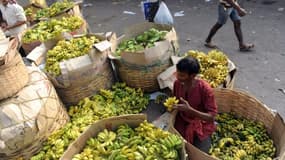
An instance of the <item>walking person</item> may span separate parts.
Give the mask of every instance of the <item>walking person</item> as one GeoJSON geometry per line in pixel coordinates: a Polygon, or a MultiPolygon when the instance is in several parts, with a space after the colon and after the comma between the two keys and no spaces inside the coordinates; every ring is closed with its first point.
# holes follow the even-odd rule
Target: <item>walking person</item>
{"type": "Polygon", "coordinates": [[[237,0],[219,0],[218,11],[218,20],[214,26],[211,29],[208,36],[205,41],[205,46],[209,48],[217,48],[217,46],[211,42],[213,37],[216,33],[226,22],[228,18],[229,16],[233,22],[235,34],[238,40],[239,44],[239,50],[243,52],[250,51],[251,51],[254,46],[254,44],[248,44],[244,43],[243,36],[241,28],[241,17],[245,16],[246,15],[246,11],[237,3],[237,0]]]}

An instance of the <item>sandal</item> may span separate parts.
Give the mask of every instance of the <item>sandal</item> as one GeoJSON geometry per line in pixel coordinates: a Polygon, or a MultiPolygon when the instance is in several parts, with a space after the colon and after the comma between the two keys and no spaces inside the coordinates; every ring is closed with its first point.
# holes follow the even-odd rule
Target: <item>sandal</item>
{"type": "Polygon", "coordinates": [[[246,45],[242,47],[240,47],[240,51],[243,52],[247,52],[252,51],[253,47],[254,49],[254,44],[249,44],[247,45],[246,45]]]}
{"type": "Polygon", "coordinates": [[[219,48],[215,45],[211,43],[205,43],[204,46],[206,46],[208,48],[216,49],[219,48]]]}

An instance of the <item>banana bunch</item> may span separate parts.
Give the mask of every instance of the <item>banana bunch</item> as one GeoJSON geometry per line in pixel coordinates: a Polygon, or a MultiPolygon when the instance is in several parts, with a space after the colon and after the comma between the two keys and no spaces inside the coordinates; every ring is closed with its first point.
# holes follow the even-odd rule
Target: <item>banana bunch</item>
{"type": "Polygon", "coordinates": [[[237,150],[236,150],[234,155],[234,159],[242,159],[247,156],[247,154],[245,150],[241,149],[237,150]]]}
{"type": "Polygon", "coordinates": [[[164,105],[167,109],[167,111],[171,112],[173,108],[174,105],[179,103],[179,100],[175,97],[169,97],[169,99],[168,97],[164,103],[163,102],[164,105]]]}
{"type": "Polygon", "coordinates": [[[33,12],[33,10],[30,6],[28,9],[27,7],[24,11],[27,18],[28,17],[32,16],[33,12]]]}
{"type": "Polygon", "coordinates": [[[90,36],[90,37],[85,36],[78,38],[74,38],[70,40],[60,40],[53,49],[49,50],[48,49],[47,55],[45,69],[47,72],[53,75],[57,76],[61,74],[61,72],[59,64],[61,61],[70,59],[84,55],[89,53],[92,48],[92,45],[99,42],[100,40],[94,36],[90,36]]]}
{"type": "Polygon", "coordinates": [[[152,28],[139,35],[134,38],[121,42],[115,52],[116,57],[117,56],[120,56],[121,52],[125,51],[127,52],[131,52],[142,51],[146,48],[150,48],[153,47],[155,42],[164,40],[167,33],[167,31],[160,31],[154,28],[152,28]]]}
{"type": "Polygon", "coordinates": [[[97,138],[100,143],[104,143],[101,145],[104,146],[112,145],[112,143],[116,138],[116,133],[115,133],[111,131],[106,130],[108,129],[104,129],[103,132],[101,132],[99,133],[97,138]]]}
{"type": "Polygon", "coordinates": [[[222,52],[217,50],[212,50],[207,53],[209,54],[206,54],[203,52],[191,50],[185,55],[187,56],[191,56],[199,60],[201,71],[199,76],[203,79],[207,81],[213,88],[215,88],[222,84],[225,80],[228,74],[228,59],[226,55],[222,52]]]}
{"type": "MultiPolygon", "coordinates": [[[[140,89],[136,89],[128,87],[125,83],[117,83],[112,86],[112,90],[106,90],[95,95],[91,97],[87,97],[83,99],[75,106],[70,106],[68,112],[71,119],[64,127],[56,131],[45,141],[43,145],[43,149],[36,155],[31,158],[31,160],[40,160],[44,159],[55,160],[60,159],[60,158],[71,142],[72,143],[81,134],[86,130],[88,126],[99,120],[104,118],[126,114],[138,113],[145,109],[149,101],[149,97],[145,95],[140,89]],[[107,99],[106,96],[110,94],[113,97],[112,100],[107,99]]],[[[134,136],[134,130],[127,126],[120,126],[116,135],[108,131],[108,134],[104,133],[102,137],[91,143],[100,144],[104,144],[103,139],[120,139],[120,143],[112,141],[105,140],[106,144],[101,146],[98,150],[102,151],[102,153],[109,153],[109,151],[120,148],[122,144],[129,142],[130,138],[134,136]],[[113,143],[113,147],[106,148],[107,145],[113,143]]],[[[95,155],[93,159],[97,159],[95,155]]]]}
{"type": "Polygon", "coordinates": [[[212,136],[212,144],[209,153],[214,157],[225,160],[229,159],[238,160],[246,159],[247,160],[263,159],[269,160],[273,158],[277,149],[274,146],[273,142],[268,135],[265,127],[261,122],[257,122],[240,117],[235,116],[233,113],[222,113],[217,116],[216,120],[218,123],[216,131],[212,136]]]}
{"type": "Polygon", "coordinates": [[[100,89],[100,93],[102,96],[108,100],[112,101],[114,97],[113,92],[109,91],[111,90],[100,89]]]}
{"type": "Polygon", "coordinates": [[[54,39],[64,32],[70,32],[80,28],[84,22],[82,18],[74,16],[70,16],[72,17],[64,17],[58,20],[56,19],[52,19],[48,21],[43,21],[39,22],[36,26],[30,29],[25,32],[22,38],[22,41],[25,43],[30,43],[35,41],[39,41],[44,42],[48,40],[54,39]]]}
{"type": "Polygon", "coordinates": [[[179,154],[178,150],[182,147],[182,142],[181,138],[177,135],[162,130],[155,127],[151,124],[145,121],[136,128],[132,128],[126,124],[120,125],[116,131],[108,131],[105,129],[101,132],[98,133],[96,137],[88,139],[86,144],[87,144],[81,153],[74,156],[73,160],[95,159],[118,160],[147,160],[164,159],[175,160],[179,158],[179,154]],[[101,141],[112,134],[113,134],[112,138],[105,141],[101,141]],[[152,136],[148,138],[149,134],[146,132],[151,132],[152,136]],[[128,138],[123,140],[122,137],[128,138]],[[107,146],[105,143],[109,142],[107,146]],[[164,135],[161,138],[160,135],[164,135]]]}
{"type": "Polygon", "coordinates": [[[35,16],[37,20],[40,20],[42,18],[49,18],[53,17],[62,12],[66,10],[67,9],[72,8],[74,5],[74,3],[70,1],[66,0],[62,1],[64,2],[57,2],[53,3],[50,7],[42,9],[38,11],[37,10],[36,16],[35,16]]]}

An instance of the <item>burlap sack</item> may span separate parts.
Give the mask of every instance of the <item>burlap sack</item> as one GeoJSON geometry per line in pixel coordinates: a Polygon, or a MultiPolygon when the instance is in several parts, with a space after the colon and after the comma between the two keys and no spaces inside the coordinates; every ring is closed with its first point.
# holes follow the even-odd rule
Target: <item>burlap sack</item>
{"type": "Polygon", "coordinates": [[[55,90],[51,83],[48,80],[44,73],[35,68],[29,67],[29,75],[30,79],[27,85],[14,96],[4,101],[0,102],[0,159],[13,159],[20,158],[29,159],[34,154],[41,149],[43,141],[54,131],[62,127],[69,119],[68,115],[65,109],[57,95],[55,90]]]}

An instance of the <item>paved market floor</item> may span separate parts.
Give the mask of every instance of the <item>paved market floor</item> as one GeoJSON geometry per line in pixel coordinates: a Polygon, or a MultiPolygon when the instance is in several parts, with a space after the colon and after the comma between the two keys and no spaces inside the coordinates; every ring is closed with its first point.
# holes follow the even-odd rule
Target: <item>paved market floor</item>
{"type": "MultiPolygon", "coordinates": [[[[245,9],[249,12],[242,20],[242,26],[245,41],[255,43],[255,51],[248,53],[242,53],[238,51],[238,44],[234,33],[233,26],[230,20],[227,23],[217,34],[213,41],[218,45],[220,49],[226,53],[232,61],[236,64],[238,71],[236,76],[235,87],[248,92],[272,109],[277,110],[285,119],[285,39],[285,32],[284,28],[285,24],[285,0],[240,0],[245,9]]],[[[209,50],[202,46],[211,26],[216,22],[217,16],[217,0],[168,0],[166,3],[173,14],[180,13],[184,16],[175,17],[175,28],[179,36],[179,41],[181,49],[181,54],[190,49],[195,49],[207,52],[209,50]]],[[[140,6],[140,0],[85,0],[83,4],[83,9],[84,15],[90,25],[92,32],[98,32],[115,31],[117,35],[121,35],[127,26],[144,21],[140,6]]],[[[163,111],[159,108],[154,112],[155,116],[163,111]]]]}

